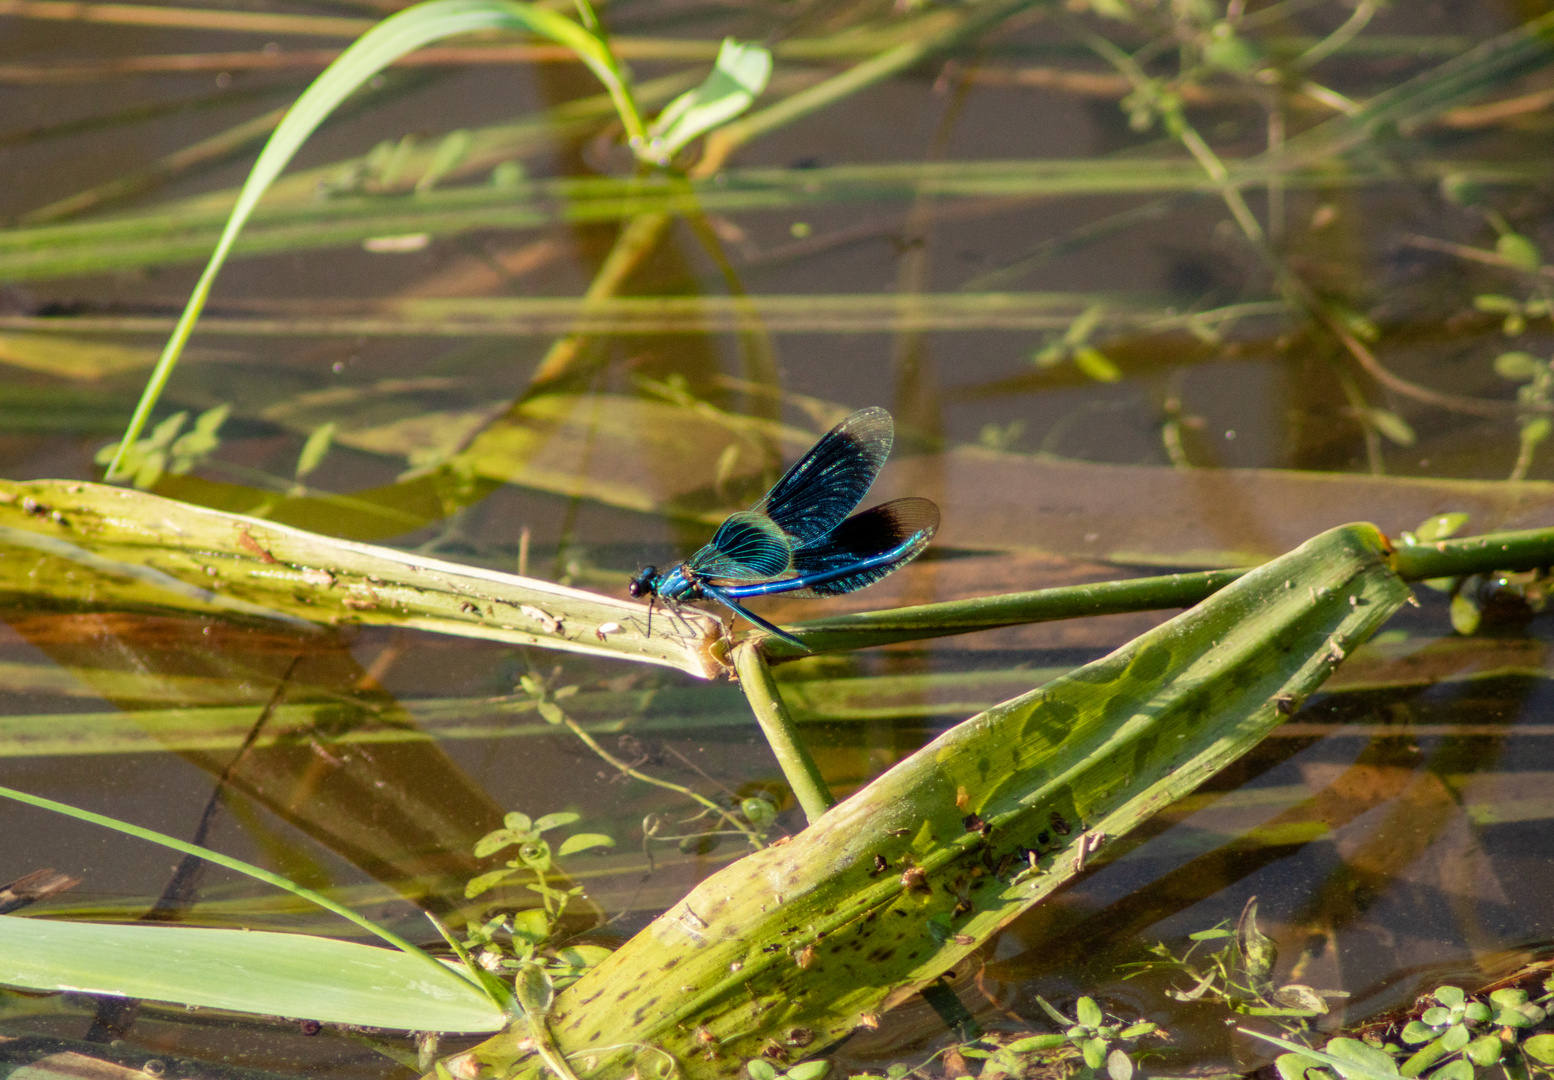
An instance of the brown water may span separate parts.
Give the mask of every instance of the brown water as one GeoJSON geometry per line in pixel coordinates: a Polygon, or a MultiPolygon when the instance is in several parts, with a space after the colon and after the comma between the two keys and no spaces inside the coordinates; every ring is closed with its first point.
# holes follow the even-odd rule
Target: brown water
{"type": "MultiPolygon", "coordinates": [[[[463,487],[414,468],[460,449],[523,392],[560,326],[516,308],[474,329],[425,299],[579,297],[616,237],[612,222],[568,222],[562,197],[540,191],[534,225],[439,225],[431,211],[489,187],[492,161],[455,172],[424,197],[404,193],[415,173],[377,185],[396,253],[357,234],[234,259],[157,415],[231,404],[218,451],[157,494],[619,594],[638,566],[683,558],[710,533],[698,514],[741,507],[809,440],[855,406],[891,407],[899,437],[880,492],[935,498],[945,522],[933,551],[885,583],[841,601],[766,604],[776,620],[1267,558],[1334,524],[1367,518],[1394,535],[1441,511],[1470,511],[1469,531],[1554,524],[1554,461],[1545,443],[1524,455],[1512,382],[1493,363],[1510,349],[1549,358],[1547,308],[1510,327],[1490,295],[1546,304],[1549,272],[1504,235],[1549,244],[1549,54],[1468,79],[1441,108],[1343,140],[1333,109],[1406,86],[1543,11],[1539,4],[1432,3],[1381,10],[1344,49],[1302,68],[1296,58],[1345,23],[1347,4],[1243,5],[1277,85],[1221,70],[1189,79],[1186,118],[1231,165],[1314,129],[1334,151],[1244,190],[1278,270],[1264,261],[1178,141],[1128,126],[1121,78],[1081,40],[1096,30],[1171,78],[1191,21],[1129,25],[1043,6],[746,146],[705,191],[706,218],[675,222],[626,285],[626,296],[751,294],[769,333],[633,327],[598,339],[577,379],[500,423],[536,436],[534,456],[463,487]],[[718,462],[729,428],[712,409],[791,424],[778,452],[718,462]],[[1393,381],[1381,381],[1276,283],[1282,271],[1360,334],[1393,381]],[[307,435],[332,420],[336,444],[298,492],[295,467],[307,435]],[[1052,161],[1077,172],[1066,189],[1038,180],[1052,161]],[[1005,181],[974,183],[983,162],[1004,163],[1005,181]],[[925,162],[944,170],[945,188],[919,187],[925,162]],[[920,298],[879,315],[879,296],[920,298]],[[728,192],[768,191],[741,209],[728,192]]],[[[254,750],[231,769],[203,842],[331,893],[420,941],[430,936],[416,905],[460,919],[473,842],[510,811],[574,810],[618,847],[567,863],[593,902],[576,926],[621,941],[740,850],[644,843],[643,818],[690,819],[692,802],[626,779],[574,739],[516,725],[497,703],[530,671],[580,686],[579,716],[625,721],[608,748],[656,775],[722,800],[766,790],[782,798],[781,830],[803,821],[736,688],[642,669],[402,631],[339,630],[321,647],[281,629],[172,615],[72,609],[8,585],[0,647],[4,717],[80,734],[74,748],[19,737],[0,742],[0,782],[191,839],[241,738],[207,749],[106,732],[101,716],[137,710],[335,700],[339,708],[303,740],[254,750]],[[353,726],[388,711],[433,741],[352,742],[353,726]]],[[[1280,976],[1351,994],[1329,1025],[1364,1020],[1449,980],[1481,985],[1541,953],[1554,937],[1549,624],[1513,600],[1490,610],[1478,636],[1454,634],[1443,594],[1420,587],[1420,599],[1286,728],[998,938],[952,979],[961,1001],[989,1031],[1046,1026],[1036,995],[1067,1009],[1081,992],[1172,1030],[1166,1072],[1249,1067],[1268,1054],[1230,1038],[1220,1012],[1166,998],[1162,979],[1123,982],[1120,965],[1237,915],[1252,895],[1281,950],[1280,976]]],[[[59,236],[23,233],[27,214],[105,226],[89,248],[116,251],[108,223],[171,207],[156,241],[108,268],[27,267],[0,249],[0,469],[7,478],[101,478],[92,456],[122,427],[198,264],[165,246],[196,196],[239,184],[258,143],[176,167],[164,159],[290,101],[319,68],[287,54],[340,47],[340,36],[60,21],[26,5],[3,19],[0,217],[46,252],[59,236]],[[181,72],[124,70],[139,57],[212,56],[181,72]]],[[[845,794],[965,716],[1119,645],[1169,612],[1007,630],[790,666],[790,685],[859,678],[855,696],[802,715],[828,782],[845,794]]],[[[388,1075],[407,1071],[339,1033],[146,1009],[112,1018],[88,999],[0,997],[0,1062],[70,1047],[131,1065],[156,1056],[184,1074],[388,1075]]],[[[291,171],[330,167],[410,134],[428,148],[453,129],[509,124],[598,91],[577,64],[464,62],[403,68],[308,143],[291,171]]],[[[82,881],[28,913],[133,920],[169,887],[173,856],[41,811],[1,808],[0,883],[51,866],[82,881]]],[[[809,40],[902,18],[880,3],[623,1],[604,11],[612,32],[633,38],[809,40]]],[[[351,929],[212,867],[178,906],[185,921],[350,934],[351,929]]],[[[606,120],[542,131],[504,155],[536,182],[622,169],[606,120]]],[[[919,1062],[954,1038],[920,1000],[836,1051],[847,1068],[919,1062]]],[[[371,3],[265,6],[297,15],[372,16],[371,3]]],[[[631,61],[639,82],[706,64],[646,58],[631,61]]],[[[303,189],[296,203],[322,220],[335,204],[303,189]]],[[[780,60],[779,77],[841,70],[780,60]]]]}

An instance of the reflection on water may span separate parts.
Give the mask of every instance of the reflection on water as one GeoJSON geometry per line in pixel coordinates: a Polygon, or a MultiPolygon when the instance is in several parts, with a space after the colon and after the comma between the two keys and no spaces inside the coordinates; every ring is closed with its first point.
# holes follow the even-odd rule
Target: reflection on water
{"type": "MultiPolygon", "coordinates": [[[[209,416],[217,440],[154,479],[158,495],[620,595],[636,568],[679,559],[850,408],[881,403],[897,414],[898,448],[872,499],[924,495],[944,509],[936,547],[884,584],[843,599],[767,603],[768,618],[788,619],[1266,559],[1335,524],[1365,518],[1393,535],[1445,510],[1470,513],[1470,531],[1554,524],[1543,414],[1550,409],[1546,50],[1498,6],[1204,5],[1140,3],[1033,8],[752,141],[700,186],[611,294],[580,303],[632,206],[606,103],[580,66],[495,55],[512,42],[474,42],[390,73],[309,144],[250,231],[256,248],[230,265],[157,417],[188,414],[162,448],[209,416]],[[530,380],[558,336],[575,329],[566,376],[530,395],[530,380]],[[474,131],[467,154],[418,189],[445,134],[474,131]],[[1108,63],[1098,33],[1141,65],[1108,63]]],[[[275,625],[48,601],[7,578],[0,655],[0,782],[207,844],[290,877],[431,946],[424,909],[458,926],[535,900],[516,883],[469,900],[464,883],[495,865],[472,849],[509,812],[573,811],[616,846],[562,859],[562,881],[583,887],[565,930],[616,945],[748,847],[694,801],[776,800],[775,836],[804,822],[736,687],[635,665],[350,625],[306,636],[275,625]],[[522,678],[575,689],[565,708],[608,758],[546,720],[522,678]]],[[[1349,994],[1321,1024],[1336,1029],[1405,1005],[1443,980],[1484,985],[1547,949],[1552,879],[1548,627],[1532,608],[1489,606],[1479,635],[1457,636],[1441,592],[1421,596],[1284,727],[1207,786],[1113,847],[1073,886],[1016,921],[946,981],[986,1031],[1049,1029],[1038,995],[1069,1013],[1082,993],[1171,1031],[1168,1072],[1254,1067],[1271,1055],[1231,1039],[1222,1009],[1169,998],[1165,976],[1123,977],[1153,947],[1237,919],[1251,896],[1280,955],[1276,978],[1349,994]]],[[[8,7],[0,75],[14,104],[1,130],[0,457],[6,478],[101,478],[94,456],[121,428],[260,138],[350,28],[397,5],[348,2],[258,31],[56,19],[42,7],[8,7]]],[[[952,724],[1107,652],[1165,617],[1129,615],[1025,627],[780,667],[782,689],[837,794],[854,790],[952,724]]],[[[412,1069],[414,1040],[71,996],[0,995],[0,1060],[107,1074],[380,1076],[412,1069]]],[[[0,883],[49,866],[80,881],[26,912],[113,922],[147,918],[356,936],[357,929],[231,873],[31,809],[5,808],[0,883]]],[[[653,107],[698,79],[707,60],[682,44],[732,35],[775,43],[775,101],[928,28],[934,5],[619,2],[604,12],[653,107]]],[[[848,1069],[918,1062],[956,1041],[931,1006],[914,998],[836,1051],[848,1069]]]]}

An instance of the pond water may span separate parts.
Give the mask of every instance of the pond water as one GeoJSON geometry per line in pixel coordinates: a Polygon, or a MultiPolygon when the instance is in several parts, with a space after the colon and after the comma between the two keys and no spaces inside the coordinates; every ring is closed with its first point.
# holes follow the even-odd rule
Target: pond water
{"type": "MultiPolygon", "coordinates": [[[[154,419],[227,408],[214,445],[146,481],[156,495],[621,596],[637,568],[682,559],[852,408],[882,404],[897,418],[896,449],[872,497],[929,496],[944,520],[932,550],[881,584],[843,598],[761,603],[773,621],[1264,560],[1344,521],[1371,520],[1393,537],[1442,512],[1470,514],[1464,532],[1554,525],[1549,244],[1554,56],[1538,4],[1097,0],[999,6],[989,25],[958,39],[952,26],[996,5],[872,0],[617,0],[599,11],[651,109],[700,80],[725,34],[775,49],[775,79],[754,113],[911,41],[921,53],[754,135],[717,168],[688,153],[696,193],[647,236],[612,300],[580,301],[620,238],[631,162],[588,70],[512,37],[461,39],[386,72],[305,145],[226,269],[154,419]]],[[[776,835],[805,822],[737,687],[637,665],[384,627],[339,627],[320,637],[261,622],[84,603],[29,574],[26,550],[6,547],[0,637],[0,783],[207,844],[318,889],[428,945],[423,907],[457,923],[481,912],[463,885],[492,864],[471,849],[508,812],[573,811],[616,846],[562,861],[587,894],[567,925],[595,943],[620,943],[746,847],[716,835],[688,794],[628,778],[583,742],[514,712],[522,676],[579,688],[571,712],[632,768],[726,805],[763,795],[777,804],[776,835]],[[240,749],[256,718],[289,709],[292,735],[240,749]],[[404,739],[352,737],[389,716],[404,739]]],[[[1554,685],[1539,594],[1486,590],[1476,634],[1458,634],[1447,594],[1421,585],[1409,607],[1272,737],[955,968],[947,983],[985,1031],[1050,1030],[1039,997],[1071,1015],[1080,994],[1170,1030],[1155,1072],[1206,1075],[1264,1065],[1273,1052],[1233,1033],[1223,1009],[1167,996],[1185,977],[1124,978],[1151,948],[1237,919],[1251,896],[1280,951],[1278,978],[1348,994],[1320,1024],[1333,1029],[1404,1007],[1445,980],[1480,987],[1544,955],[1554,937],[1554,685]]],[[[119,435],[275,113],[394,0],[78,9],[20,0],[1,6],[0,476],[100,481],[99,449],[119,435]]],[[[1110,651],[1174,612],[1041,624],[797,662],[778,670],[827,782],[845,796],[960,720],[1110,651]]],[[[0,995],[0,1074],[51,1049],[184,1075],[411,1075],[349,1032],[59,996],[0,995]]],[[[80,881],[25,913],[124,922],[156,907],[181,922],[360,936],[351,926],[216,866],[177,881],[175,854],[28,807],[0,807],[0,884],[48,866],[80,881]]],[[[833,1051],[848,1071],[920,1063],[959,1039],[917,998],[833,1051]]]]}

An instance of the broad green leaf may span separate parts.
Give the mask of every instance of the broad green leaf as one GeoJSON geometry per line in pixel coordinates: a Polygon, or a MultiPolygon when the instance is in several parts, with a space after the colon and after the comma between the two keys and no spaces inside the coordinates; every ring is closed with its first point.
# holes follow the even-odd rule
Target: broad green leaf
{"type": "Polygon", "coordinates": [[[501,1011],[480,989],[458,976],[435,980],[421,959],[398,951],[307,935],[176,926],[110,925],[0,915],[0,984],[27,989],[83,992],[336,1023],[409,1030],[483,1032],[499,1030],[506,1021],[501,1011]]]}
{"type": "MultiPolygon", "coordinates": [[[[670,634],[660,625],[648,636],[645,605],[545,582],[342,540],[109,486],[62,481],[0,482],[0,542],[12,550],[0,563],[0,581],[23,592],[45,591],[58,602],[79,601],[130,609],[226,612],[277,620],[292,627],[349,624],[390,624],[673,666],[709,676],[718,666],[683,629],[670,634]]],[[[706,627],[709,639],[721,631],[713,618],[686,610],[685,625],[706,627]]]]}
{"type": "MultiPolygon", "coordinates": [[[[556,998],[550,1027],[564,1053],[596,1045],[591,1034],[605,1026],[622,1045],[653,1043],[685,1062],[695,1058],[697,1025],[711,1032],[729,1058],[754,1058],[780,1032],[802,1025],[822,1046],[852,1029],[858,1016],[937,978],[1024,910],[1066,883],[1105,846],[1251,748],[1283,719],[1275,698],[1302,700],[1408,596],[1375,529],[1358,525],[1335,530],[1262,567],[1102,660],[960,724],[831,810],[787,844],[758,851],[709,878],[654,923],[556,998]],[[672,958],[675,985],[696,988],[665,996],[662,975],[672,958]],[[922,874],[877,873],[876,856],[891,867],[914,866],[922,874]],[[1033,873],[1023,853],[1034,846],[1045,849],[1033,873]],[[929,924],[945,919],[953,932],[939,939],[929,924]],[[967,813],[975,813],[991,830],[968,827],[967,813]],[[971,907],[967,911],[952,885],[958,880],[971,907]]],[[[516,1028],[467,1052],[485,1075],[538,1076],[516,1028]]],[[[633,1067],[627,1051],[601,1051],[597,1079],[624,1076],[633,1067]]]]}
{"type": "Polygon", "coordinates": [[[727,37],[721,45],[713,71],[702,84],[671,102],[648,129],[654,148],[665,162],[693,139],[723,124],[744,112],[765,89],[772,70],[772,59],[769,51],[756,43],[741,44],[727,37]]]}

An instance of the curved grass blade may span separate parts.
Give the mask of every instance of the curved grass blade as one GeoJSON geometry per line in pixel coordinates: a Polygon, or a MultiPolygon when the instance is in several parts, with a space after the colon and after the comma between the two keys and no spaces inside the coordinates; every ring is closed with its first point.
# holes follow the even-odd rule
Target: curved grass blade
{"type": "Polygon", "coordinates": [[[568,18],[517,0],[431,0],[388,17],[352,45],[311,84],[270,137],[243,186],[222,233],[149,380],[106,476],[110,479],[122,478],[123,452],[137,441],[189,338],[237,236],[263,194],[310,135],[337,106],[389,64],[428,43],[451,36],[487,30],[528,30],[570,47],[608,89],[633,147],[646,144],[645,129],[625,76],[604,41],[568,18]]]}

